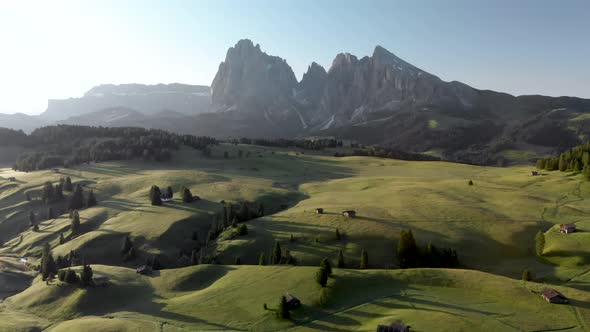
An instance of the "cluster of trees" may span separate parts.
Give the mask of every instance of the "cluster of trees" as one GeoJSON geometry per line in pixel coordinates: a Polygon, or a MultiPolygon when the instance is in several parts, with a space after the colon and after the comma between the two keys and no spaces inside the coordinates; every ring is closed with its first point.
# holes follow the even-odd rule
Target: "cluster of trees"
{"type": "Polygon", "coordinates": [[[216,216],[216,220],[212,224],[208,236],[208,240],[215,240],[226,229],[230,227],[237,228],[238,235],[247,235],[247,228],[245,224],[239,225],[239,224],[250,220],[256,218],[264,216],[264,205],[260,202],[252,202],[244,201],[238,204],[222,201],[221,204],[222,205],[221,212],[216,216]]]}
{"type": "Polygon", "coordinates": [[[79,164],[94,161],[125,160],[140,158],[147,160],[164,161],[170,160],[172,151],[178,149],[181,144],[202,150],[213,144],[218,144],[218,140],[208,137],[198,137],[190,135],[178,135],[161,130],[138,128],[117,128],[60,125],[44,127],[37,129],[27,137],[15,133],[11,134],[11,141],[21,142],[20,144],[34,147],[36,151],[19,155],[13,169],[23,171],[31,171],[61,166],[68,167],[79,164]]]}
{"type": "Polygon", "coordinates": [[[294,265],[296,264],[296,260],[294,256],[292,256],[289,250],[285,250],[284,254],[279,242],[280,241],[275,241],[275,244],[272,250],[268,262],[267,257],[264,252],[260,252],[258,256],[258,265],[267,265],[267,263],[274,265],[283,264],[287,264],[294,265]]]}
{"type": "Polygon", "coordinates": [[[0,146],[28,146],[28,139],[27,141],[28,136],[21,130],[16,130],[5,128],[0,127],[0,146]]]}
{"type": "Polygon", "coordinates": [[[327,148],[334,148],[343,146],[342,141],[329,138],[311,138],[295,140],[296,139],[259,139],[242,138],[230,141],[235,144],[241,144],[256,145],[272,147],[280,147],[284,148],[293,147],[310,150],[321,150],[327,148]]]}
{"type": "MultiPolygon", "coordinates": [[[[150,188],[149,197],[150,201],[152,205],[161,206],[163,203],[162,199],[172,199],[174,196],[174,192],[171,186],[166,188],[165,192],[162,192],[158,186],[154,185],[150,188]]],[[[182,201],[185,203],[189,203],[201,199],[197,196],[193,196],[193,195],[189,188],[182,186],[180,190],[182,201]]]]}
{"type": "Polygon", "coordinates": [[[416,153],[411,153],[402,151],[379,147],[369,147],[371,148],[360,149],[356,149],[351,153],[335,153],[334,155],[335,157],[358,156],[370,156],[382,158],[397,159],[401,160],[420,161],[437,161],[441,159],[434,156],[424,154],[416,153]]]}
{"type": "Polygon", "coordinates": [[[59,280],[72,284],[78,284],[84,287],[93,285],[93,272],[91,267],[85,262],[83,264],[82,270],[78,276],[75,272],[69,268],[66,270],[59,270],[60,268],[64,268],[64,265],[73,258],[74,254],[72,251],[70,254],[70,258],[65,260],[61,256],[55,261],[52,255],[49,243],[45,243],[43,247],[41,260],[40,271],[42,278],[42,280],[48,283],[57,275],[59,280]]]}
{"type": "Polygon", "coordinates": [[[455,268],[459,266],[459,261],[458,256],[455,250],[451,248],[446,248],[440,249],[429,243],[426,248],[420,248],[416,243],[411,230],[406,231],[404,229],[400,234],[400,238],[397,249],[397,256],[400,268],[415,268],[420,267],[443,268],[455,268]]]}
{"type": "Polygon", "coordinates": [[[553,171],[558,170],[562,172],[582,172],[587,180],[590,180],[590,142],[583,145],[577,146],[569,150],[562,153],[558,156],[541,159],[537,160],[536,167],[541,170],[546,170],[553,171]]]}

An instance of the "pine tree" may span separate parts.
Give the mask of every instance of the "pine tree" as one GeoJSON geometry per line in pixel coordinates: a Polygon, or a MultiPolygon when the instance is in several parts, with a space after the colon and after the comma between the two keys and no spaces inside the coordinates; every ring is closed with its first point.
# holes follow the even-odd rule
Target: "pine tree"
{"type": "Polygon", "coordinates": [[[469,180],[468,184],[469,186],[473,186],[474,184],[472,180],[469,180]]]}
{"type": "Polygon", "coordinates": [[[69,200],[68,209],[71,210],[78,210],[83,208],[84,206],[84,196],[82,186],[78,184],[75,188],[74,191],[69,200]]]}
{"type": "Polygon", "coordinates": [[[282,255],[282,251],[280,245],[278,241],[275,241],[275,244],[271,258],[271,259],[272,264],[279,264],[281,263],[282,255]]]}
{"type": "Polygon", "coordinates": [[[361,256],[360,269],[367,269],[368,267],[368,254],[366,250],[364,248],[361,253],[361,256]]]}
{"type": "Polygon", "coordinates": [[[417,266],[418,252],[417,246],[411,230],[407,231],[402,230],[400,234],[400,239],[398,243],[397,251],[397,255],[400,267],[401,268],[411,268],[417,266]]]}
{"type": "Polygon", "coordinates": [[[170,199],[172,199],[174,194],[173,191],[172,187],[168,186],[166,192],[166,196],[170,199]]]}
{"type": "Polygon", "coordinates": [[[182,201],[185,203],[189,203],[193,201],[193,196],[191,192],[188,188],[184,187],[182,191],[182,201]]]}
{"type": "Polygon", "coordinates": [[[59,243],[61,245],[65,243],[65,240],[62,232],[61,234],[60,232],[59,243]]]}
{"type": "Polygon", "coordinates": [[[540,256],[544,255],[543,254],[545,243],[545,236],[543,232],[539,230],[536,235],[535,240],[536,247],[535,247],[537,255],[540,256]]]}
{"type": "Polygon", "coordinates": [[[323,258],[320,264],[320,268],[324,269],[326,272],[328,276],[332,275],[332,267],[330,262],[328,258],[323,258]]]}
{"type": "Polygon", "coordinates": [[[41,268],[42,280],[45,281],[52,275],[57,274],[57,268],[53,257],[51,251],[49,243],[45,243],[43,248],[41,262],[41,268]]]}
{"type": "Polygon", "coordinates": [[[343,253],[341,249],[339,252],[339,255],[337,263],[337,267],[340,268],[345,268],[345,263],[343,253]]]}
{"type": "Polygon", "coordinates": [[[83,287],[90,286],[94,283],[92,281],[93,275],[93,271],[91,267],[84,261],[83,264],[83,268],[80,274],[80,280],[81,284],[83,287]]]}
{"type": "Polygon", "coordinates": [[[29,214],[29,222],[30,226],[32,226],[36,225],[36,217],[33,211],[30,211],[29,214]]]}
{"type": "Polygon", "coordinates": [[[574,164],[573,171],[576,172],[581,172],[582,170],[582,165],[579,160],[576,160],[574,164]]]}
{"type": "Polygon", "coordinates": [[[531,272],[527,269],[526,268],[523,272],[522,276],[522,280],[525,281],[530,281],[532,280],[532,276],[531,272]]]}
{"type": "Polygon", "coordinates": [[[197,254],[197,250],[192,250],[191,255],[190,264],[193,265],[198,265],[199,263],[199,256],[197,254]]]}
{"type": "Polygon", "coordinates": [[[97,201],[95,196],[93,192],[93,190],[92,190],[88,193],[87,202],[86,206],[89,208],[97,205],[97,201]]]}
{"type": "Polygon", "coordinates": [[[54,199],[57,201],[61,200],[64,198],[63,189],[63,185],[61,184],[57,184],[54,189],[54,199]]]}
{"type": "Polygon", "coordinates": [[[266,265],[266,261],[265,254],[261,252],[259,255],[258,260],[258,265],[262,266],[266,265]]]}
{"type": "Polygon", "coordinates": [[[336,228],[335,236],[336,240],[340,241],[341,240],[341,236],[340,232],[338,228],[336,228]]]}
{"type": "Polygon", "coordinates": [[[545,159],[541,159],[537,160],[536,164],[536,168],[539,170],[541,170],[545,169],[545,163],[546,163],[545,159]]]}
{"type": "Polygon", "coordinates": [[[64,279],[66,283],[70,284],[74,284],[78,283],[79,279],[75,271],[68,268],[65,274],[65,278],[64,279]]]}
{"type": "Polygon", "coordinates": [[[74,210],[73,215],[71,220],[71,224],[70,228],[72,235],[76,235],[79,234],[81,225],[80,218],[79,214],[77,210],[74,210]]]}
{"type": "Polygon", "coordinates": [[[562,153],[559,158],[558,169],[562,172],[566,171],[568,165],[567,160],[566,160],[564,155],[562,153]]]}
{"type": "Polygon", "coordinates": [[[45,182],[41,195],[42,201],[46,204],[48,204],[54,201],[54,188],[50,181],[46,182],[45,182]]]}
{"type": "Polygon", "coordinates": [[[64,183],[63,191],[71,192],[73,189],[73,185],[70,177],[66,177],[64,183]]]}
{"type": "Polygon", "coordinates": [[[153,185],[150,190],[150,197],[151,205],[158,206],[162,205],[162,203],[161,196],[162,198],[161,192],[159,187],[155,185],[153,185]]]}
{"type": "Polygon", "coordinates": [[[47,211],[47,220],[50,220],[55,218],[55,215],[52,207],[49,207],[47,211]]]}
{"type": "Polygon", "coordinates": [[[236,257],[235,259],[235,263],[233,264],[237,265],[241,265],[241,261],[240,257],[236,257]]]}
{"type": "Polygon", "coordinates": [[[281,296],[279,300],[278,308],[277,309],[276,314],[278,318],[283,319],[288,319],[290,318],[290,314],[287,302],[285,296],[281,296]]]}
{"type": "Polygon", "coordinates": [[[125,255],[134,247],[130,237],[129,235],[126,235],[122,242],[121,253],[123,255],[125,255]]]}
{"type": "Polygon", "coordinates": [[[318,284],[322,287],[326,287],[328,279],[329,274],[325,267],[320,267],[316,273],[315,279],[318,284]]]}

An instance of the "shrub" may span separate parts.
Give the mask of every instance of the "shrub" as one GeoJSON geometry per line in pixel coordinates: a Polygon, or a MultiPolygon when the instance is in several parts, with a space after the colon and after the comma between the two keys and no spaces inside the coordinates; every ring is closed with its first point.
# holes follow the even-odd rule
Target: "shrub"
{"type": "Polygon", "coordinates": [[[64,281],[69,284],[74,284],[78,283],[79,279],[76,273],[72,270],[68,268],[66,271],[64,281]]]}
{"type": "Polygon", "coordinates": [[[367,269],[368,267],[368,254],[366,250],[364,248],[361,253],[361,256],[360,269],[367,269]]]}
{"type": "Polygon", "coordinates": [[[474,184],[472,180],[469,180],[468,184],[469,186],[473,186],[474,184]]]}
{"type": "Polygon", "coordinates": [[[328,272],[325,268],[321,267],[320,267],[316,273],[315,279],[318,284],[322,287],[326,287],[328,279],[328,272]]]}
{"type": "Polygon", "coordinates": [[[238,228],[238,235],[239,235],[243,236],[248,234],[248,229],[246,225],[245,224],[241,224],[238,228]]]}
{"type": "Polygon", "coordinates": [[[536,248],[536,253],[538,256],[542,256],[543,254],[545,243],[545,238],[544,233],[540,230],[539,230],[536,235],[535,240],[535,245],[536,243],[535,250],[536,248]]]}
{"type": "Polygon", "coordinates": [[[525,269],[523,272],[522,276],[522,280],[525,281],[531,281],[532,279],[532,275],[530,271],[531,270],[525,269]]]}
{"type": "Polygon", "coordinates": [[[63,282],[65,280],[66,274],[66,270],[59,270],[57,275],[58,279],[58,280],[63,282]]]}
{"type": "Polygon", "coordinates": [[[288,319],[290,318],[290,314],[289,310],[285,296],[281,296],[279,300],[279,304],[276,313],[277,317],[281,319],[288,319]]]}
{"type": "Polygon", "coordinates": [[[330,262],[328,258],[323,258],[320,264],[320,268],[321,268],[325,269],[328,275],[328,276],[332,275],[332,267],[330,262]]]}

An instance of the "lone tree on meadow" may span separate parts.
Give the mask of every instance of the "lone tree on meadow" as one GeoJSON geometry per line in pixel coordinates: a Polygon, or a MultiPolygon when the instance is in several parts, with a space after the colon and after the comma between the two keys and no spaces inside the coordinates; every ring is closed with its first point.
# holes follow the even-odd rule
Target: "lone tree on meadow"
{"type": "Polygon", "coordinates": [[[290,314],[289,309],[286,298],[285,296],[281,296],[279,300],[278,308],[277,309],[276,314],[278,318],[283,319],[290,319],[290,314]]]}
{"type": "Polygon", "coordinates": [[[30,211],[29,214],[29,222],[30,226],[32,226],[36,225],[36,217],[34,212],[32,211],[30,211]]]}
{"type": "Polygon", "coordinates": [[[193,196],[189,188],[183,187],[182,190],[181,195],[182,193],[182,201],[185,203],[191,203],[193,200],[193,196]]]}
{"type": "Polygon", "coordinates": [[[258,260],[258,265],[262,266],[266,265],[266,258],[264,253],[262,251],[259,255],[258,260]]]}
{"type": "Polygon", "coordinates": [[[329,273],[328,272],[326,268],[327,267],[321,266],[320,267],[316,273],[315,279],[318,284],[322,287],[326,287],[328,280],[329,273]]]}
{"type": "Polygon", "coordinates": [[[343,253],[341,249],[339,252],[339,256],[337,262],[337,267],[340,268],[345,268],[345,263],[343,253]]]}
{"type": "Polygon", "coordinates": [[[71,210],[78,210],[83,208],[84,206],[84,197],[83,190],[82,186],[79,184],[75,187],[74,191],[69,200],[68,209],[71,210]]]}
{"type": "Polygon", "coordinates": [[[167,198],[172,199],[174,194],[173,190],[171,186],[168,186],[166,190],[166,194],[167,198]]]}
{"type": "Polygon", "coordinates": [[[159,187],[155,185],[153,185],[150,190],[149,197],[150,197],[151,205],[158,206],[162,205],[162,203],[161,196],[162,198],[161,192],[159,187]]]}
{"type": "Polygon", "coordinates": [[[80,227],[81,225],[79,213],[77,210],[74,210],[72,214],[71,223],[70,228],[72,235],[77,235],[80,231],[80,227]]]}
{"type": "Polygon", "coordinates": [[[523,272],[522,276],[522,280],[525,281],[531,281],[532,279],[532,275],[530,271],[531,270],[525,269],[523,272]]]}
{"type": "Polygon", "coordinates": [[[273,264],[279,264],[281,263],[282,255],[282,250],[278,241],[276,241],[275,244],[271,258],[272,265],[273,264]]]}
{"type": "Polygon", "coordinates": [[[341,235],[339,229],[340,228],[336,228],[335,235],[335,239],[339,241],[341,240],[341,235]]]}
{"type": "Polygon", "coordinates": [[[329,259],[327,258],[323,258],[320,264],[320,268],[321,268],[326,270],[328,276],[332,275],[332,266],[329,259]]]}
{"type": "Polygon", "coordinates": [[[87,202],[86,206],[89,208],[97,205],[97,200],[93,192],[93,190],[91,190],[88,195],[87,202]]]}
{"type": "Polygon", "coordinates": [[[397,255],[400,267],[401,268],[411,268],[417,266],[418,254],[418,250],[413,234],[411,230],[407,231],[402,230],[400,234],[400,239],[398,243],[397,251],[397,255]]]}
{"type": "Polygon", "coordinates": [[[65,243],[65,239],[62,232],[61,234],[60,232],[59,243],[61,245],[65,243]]]}
{"type": "Polygon", "coordinates": [[[360,269],[367,269],[368,267],[368,253],[364,248],[361,253],[360,269]]]}
{"type": "Polygon", "coordinates": [[[49,207],[47,211],[47,220],[50,220],[55,218],[55,214],[53,208],[51,207],[49,207]]]}
{"type": "Polygon", "coordinates": [[[536,248],[535,246],[536,252],[536,253],[538,256],[542,256],[543,254],[544,249],[545,245],[545,237],[544,233],[540,230],[539,230],[536,235],[535,240],[536,248]]]}

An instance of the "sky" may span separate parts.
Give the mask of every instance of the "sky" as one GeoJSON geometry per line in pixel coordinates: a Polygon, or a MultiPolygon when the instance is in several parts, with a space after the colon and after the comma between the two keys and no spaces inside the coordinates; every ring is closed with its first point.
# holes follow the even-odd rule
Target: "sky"
{"type": "Polygon", "coordinates": [[[209,85],[228,49],[240,39],[247,38],[260,45],[264,52],[286,58],[299,80],[313,60],[328,69],[337,53],[347,52],[360,57],[372,54],[375,45],[381,45],[404,60],[447,81],[458,80],[477,88],[501,91],[517,95],[525,94],[566,95],[590,98],[590,0],[537,1],[529,0],[505,0],[483,1],[455,0],[378,1],[286,0],[277,1],[247,0],[184,1],[122,0],[73,1],[57,0],[0,0],[0,113],[16,113],[39,114],[47,108],[47,99],[61,99],[81,96],[93,86],[109,83],[179,83],[209,85]]]}

